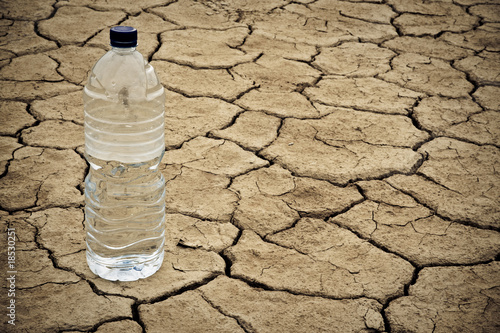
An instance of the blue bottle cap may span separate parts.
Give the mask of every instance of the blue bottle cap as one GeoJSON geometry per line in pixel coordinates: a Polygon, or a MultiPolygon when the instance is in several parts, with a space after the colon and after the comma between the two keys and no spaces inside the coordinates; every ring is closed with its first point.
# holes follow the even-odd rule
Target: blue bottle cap
{"type": "Polygon", "coordinates": [[[110,42],[111,46],[116,47],[124,48],[135,47],[137,46],[137,31],[135,28],[127,26],[117,26],[110,29],[110,42]]]}

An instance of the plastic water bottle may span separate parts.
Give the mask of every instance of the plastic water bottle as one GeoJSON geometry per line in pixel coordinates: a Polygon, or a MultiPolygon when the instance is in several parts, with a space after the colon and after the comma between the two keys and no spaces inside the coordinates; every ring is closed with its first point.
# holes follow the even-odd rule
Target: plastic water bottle
{"type": "Polygon", "coordinates": [[[165,181],[158,167],[164,153],[164,90],[153,68],[136,49],[137,43],[137,30],[131,27],[120,26],[110,29],[111,49],[94,65],[84,90],[85,132],[85,156],[91,167],[85,181],[85,220],[87,251],[87,262],[92,272],[107,280],[131,281],[150,276],[160,268],[164,254],[165,224],[165,181]]]}

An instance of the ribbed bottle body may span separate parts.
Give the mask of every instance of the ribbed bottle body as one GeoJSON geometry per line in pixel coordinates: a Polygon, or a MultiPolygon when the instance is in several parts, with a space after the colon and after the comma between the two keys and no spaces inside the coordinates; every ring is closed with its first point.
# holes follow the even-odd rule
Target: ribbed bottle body
{"type": "Polygon", "coordinates": [[[159,165],[165,149],[164,142],[164,92],[152,67],[146,63],[139,53],[132,49],[128,50],[110,51],[97,62],[92,71],[84,91],[85,133],[85,155],[90,167],[85,182],[85,220],[87,251],[87,261],[91,270],[96,274],[108,280],[130,281],[149,276],[158,270],[162,263],[165,234],[165,182],[162,174],[159,170],[159,165]]]}

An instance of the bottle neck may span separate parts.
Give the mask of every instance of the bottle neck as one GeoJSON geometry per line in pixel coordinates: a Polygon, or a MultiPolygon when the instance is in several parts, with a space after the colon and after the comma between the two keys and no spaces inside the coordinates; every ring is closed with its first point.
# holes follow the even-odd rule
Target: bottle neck
{"type": "Polygon", "coordinates": [[[129,47],[125,48],[119,47],[112,47],[112,51],[117,53],[120,54],[129,54],[133,53],[136,49],[136,47],[129,47]]]}

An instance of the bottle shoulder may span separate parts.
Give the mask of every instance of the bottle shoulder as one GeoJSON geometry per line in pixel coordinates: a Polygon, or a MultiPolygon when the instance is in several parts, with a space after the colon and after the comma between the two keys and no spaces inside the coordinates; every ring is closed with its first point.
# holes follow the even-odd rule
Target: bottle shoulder
{"type": "Polygon", "coordinates": [[[146,64],[145,60],[141,53],[137,51],[126,53],[122,53],[110,50],[99,59],[96,63],[92,69],[92,71],[94,74],[99,76],[117,74],[131,72],[142,72],[145,70],[146,64]]]}
{"type": "Polygon", "coordinates": [[[135,50],[131,52],[118,52],[115,50],[110,50],[98,60],[90,72],[85,91],[93,95],[92,98],[100,96],[99,99],[118,99],[125,94],[130,98],[138,100],[160,98],[163,93],[163,88],[154,69],[148,61],[144,59],[141,53],[135,50]]]}

